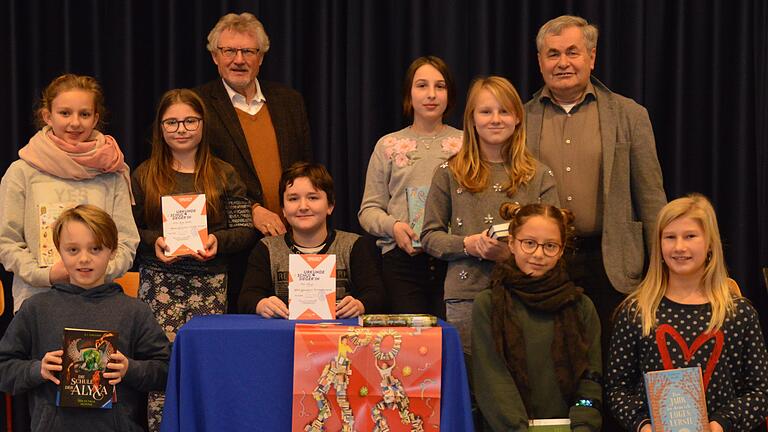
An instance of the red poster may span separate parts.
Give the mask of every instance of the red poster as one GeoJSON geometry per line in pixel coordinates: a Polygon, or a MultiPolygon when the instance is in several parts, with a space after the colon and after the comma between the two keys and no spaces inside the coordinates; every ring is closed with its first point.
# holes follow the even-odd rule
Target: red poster
{"type": "Polygon", "coordinates": [[[360,431],[431,431],[439,429],[440,421],[441,362],[442,340],[440,327],[421,328],[401,327],[361,327],[318,324],[297,324],[295,333],[292,431],[312,432],[329,431],[355,432],[360,431]]]}

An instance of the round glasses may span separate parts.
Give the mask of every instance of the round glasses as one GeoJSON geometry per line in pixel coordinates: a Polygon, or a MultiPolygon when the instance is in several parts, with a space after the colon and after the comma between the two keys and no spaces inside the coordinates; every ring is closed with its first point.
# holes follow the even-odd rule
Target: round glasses
{"type": "Polygon", "coordinates": [[[555,257],[560,251],[562,247],[559,243],[551,242],[539,243],[531,239],[521,239],[515,238],[520,244],[522,251],[528,254],[534,254],[540,246],[544,255],[548,257],[555,257]]]}
{"type": "Polygon", "coordinates": [[[187,117],[183,119],[178,119],[172,118],[161,121],[162,126],[164,131],[168,133],[172,133],[176,132],[179,128],[182,123],[186,131],[194,131],[198,129],[202,120],[201,118],[197,117],[187,117]]]}
{"type": "Polygon", "coordinates": [[[244,48],[222,47],[217,47],[223,57],[230,59],[236,57],[237,53],[240,52],[244,58],[249,59],[253,58],[260,52],[260,48],[244,48]]]}

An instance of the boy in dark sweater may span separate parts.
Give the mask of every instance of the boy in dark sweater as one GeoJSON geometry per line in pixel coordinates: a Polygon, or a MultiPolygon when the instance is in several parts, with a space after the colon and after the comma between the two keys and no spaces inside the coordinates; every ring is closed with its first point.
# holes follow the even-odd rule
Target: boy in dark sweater
{"type": "Polygon", "coordinates": [[[69,278],[70,283],[54,284],[51,290],[28,299],[16,314],[0,343],[0,390],[14,394],[29,392],[33,431],[72,431],[76,430],[121,431],[142,431],[136,413],[144,399],[142,393],[152,390],[163,390],[166,382],[169,356],[169,343],[148,306],[139,300],[125,296],[117,283],[105,283],[106,268],[117,247],[117,228],[108,214],[93,205],[80,205],[63,213],[53,227],[53,239],[69,278]],[[108,330],[117,332],[116,353],[111,354],[103,379],[116,388],[117,400],[111,409],[97,409],[58,407],[55,402],[62,368],[62,337],[64,327],[108,330]]]}

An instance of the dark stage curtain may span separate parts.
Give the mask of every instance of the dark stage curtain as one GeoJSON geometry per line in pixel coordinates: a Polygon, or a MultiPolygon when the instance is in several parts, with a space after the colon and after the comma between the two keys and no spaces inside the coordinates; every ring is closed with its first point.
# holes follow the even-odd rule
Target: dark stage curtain
{"type": "Polygon", "coordinates": [[[109,110],[107,132],[117,137],[132,168],[148,156],[147,136],[157,97],[168,88],[196,86],[218,76],[205,46],[205,38],[219,17],[228,12],[251,11],[264,22],[272,44],[259,76],[291,85],[303,93],[308,107],[316,159],[329,167],[337,183],[336,228],[359,230],[356,218],[369,157],[377,138],[406,124],[400,113],[401,83],[406,66],[418,55],[433,54],[443,57],[455,72],[460,98],[449,122],[459,127],[465,92],[472,77],[496,73],[510,78],[526,101],[542,84],[536,60],[535,36],[540,24],[562,13],[580,14],[601,28],[595,75],[614,90],[647,106],[654,126],[667,194],[670,199],[695,191],[710,196],[717,208],[730,271],[759,309],[765,311],[768,302],[759,277],[759,268],[768,264],[768,8],[763,0],[716,1],[506,0],[386,1],[382,0],[316,1],[288,0],[264,1],[187,0],[177,1],[76,0],[6,0],[0,6],[0,52],[4,63],[0,69],[0,117],[5,144],[0,152],[0,173],[17,157],[17,151],[33,133],[32,109],[44,85],[63,72],[95,75],[104,86],[109,110]]]}

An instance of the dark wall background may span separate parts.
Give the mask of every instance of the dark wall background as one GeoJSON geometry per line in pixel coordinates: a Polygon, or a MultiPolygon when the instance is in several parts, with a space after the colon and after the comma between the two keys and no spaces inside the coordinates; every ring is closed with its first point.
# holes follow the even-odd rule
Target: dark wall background
{"type": "Polygon", "coordinates": [[[336,227],[358,231],[356,218],[369,156],[378,137],[405,125],[399,110],[402,75],[412,58],[431,53],[443,57],[454,71],[461,95],[450,122],[459,128],[464,95],[472,77],[496,73],[510,78],[526,101],[542,84],[536,61],[535,35],[541,23],[566,12],[583,16],[600,28],[595,75],[615,91],[633,98],[649,109],[669,199],[694,191],[710,196],[718,211],[729,269],[761,311],[766,311],[768,297],[759,277],[759,268],[768,265],[768,37],[768,7],[763,0],[657,0],[635,1],[595,0],[412,0],[312,0],[238,1],[216,0],[5,0],[0,7],[0,101],[0,173],[17,157],[17,152],[34,132],[31,113],[42,89],[53,77],[65,72],[96,75],[105,88],[109,114],[106,132],[116,137],[133,168],[149,154],[148,132],[157,97],[171,87],[193,87],[216,77],[216,70],[205,47],[205,36],[223,13],[249,11],[261,18],[273,43],[261,71],[261,78],[285,82],[302,91],[307,103],[316,159],[328,166],[337,181],[336,227]]]}

